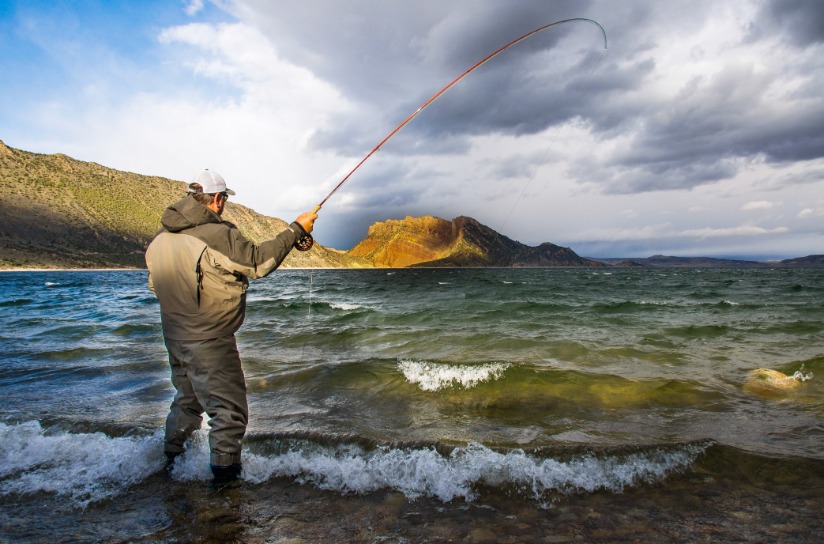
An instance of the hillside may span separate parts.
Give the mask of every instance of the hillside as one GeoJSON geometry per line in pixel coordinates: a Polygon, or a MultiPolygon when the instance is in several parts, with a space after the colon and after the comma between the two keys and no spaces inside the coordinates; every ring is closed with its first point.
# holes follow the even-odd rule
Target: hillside
{"type": "Polygon", "coordinates": [[[403,220],[392,220],[376,223],[370,227],[367,237],[349,251],[350,255],[367,260],[377,267],[552,267],[604,267],[604,263],[582,258],[569,249],[546,243],[534,248],[510,239],[469,217],[459,217],[450,221],[428,216],[416,218],[408,217],[403,220]]]}
{"type": "Polygon", "coordinates": [[[711,268],[715,267],[732,268],[739,268],[762,267],[767,266],[765,263],[756,261],[725,259],[701,257],[680,257],[659,255],[655,255],[645,259],[636,259],[637,262],[650,266],[667,267],[711,268]]]}
{"type": "Polygon", "coordinates": [[[805,257],[784,260],[780,262],[785,266],[794,267],[824,267],[824,255],[810,255],[805,257]]]}
{"type": "MultiPolygon", "coordinates": [[[[93,163],[78,161],[61,154],[51,155],[38,154],[10,148],[0,141],[0,183],[4,189],[0,195],[0,268],[22,267],[49,268],[144,267],[144,250],[160,227],[160,218],[166,206],[185,195],[187,183],[158,177],[122,172],[93,163]]],[[[261,215],[248,208],[230,201],[224,213],[226,219],[236,224],[246,237],[258,243],[273,237],[287,226],[282,220],[261,215]]],[[[323,268],[364,266],[364,262],[316,243],[308,253],[293,251],[283,263],[283,267],[312,267],[323,268]]]]}

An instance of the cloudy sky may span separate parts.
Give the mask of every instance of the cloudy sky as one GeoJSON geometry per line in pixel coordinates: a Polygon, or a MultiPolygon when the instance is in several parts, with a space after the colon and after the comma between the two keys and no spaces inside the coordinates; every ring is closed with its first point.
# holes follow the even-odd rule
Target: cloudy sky
{"type": "Polygon", "coordinates": [[[223,174],[242,205],[287,220],[317,204],[389,132],[441,88],[496,48],[542,25],[566,18],[592,18],[607,30],[608,48],[597,26],[579,21],[556,26],[517,44],[464,78],[393,137],[328,200],[316,225],[315,238],[322,244],[345,250],[364,237],[371,222],[410,215],[469,216],[529,246],[551,241],[592,257],[644,257],[656,254],[750,258],[784,258],[824,253],[824,7],[821,0],[449,0],[212,0],[0,0],[0,138],[11,147],[42,153],[60,153],[118,169],[188,181],[207,166],[223,174]]]}

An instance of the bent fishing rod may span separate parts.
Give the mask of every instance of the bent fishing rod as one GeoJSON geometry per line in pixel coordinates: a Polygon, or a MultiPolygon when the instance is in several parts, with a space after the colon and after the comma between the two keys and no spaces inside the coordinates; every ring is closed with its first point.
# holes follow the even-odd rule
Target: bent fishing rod
{"type": "MultiPolygon", "coordinates": [[[[352,168],[320,203],[313,209],[312,213],[317,213],[334,193],[376,152],[390,139],[422,111],[449,89],[470,73],[510,47],[540,32],[555,26],[576,21],[589,23],[598,27],[602,33],[604,40],[604,49],[607,49],[607,37],[604,28],[596,21],[586,18],[570,18],[543,25],[507,43],[480,60],[462,73],[438,91],[427,100],[415,111],[405,119],[388,134],[352,168]]],[[[301,251],[307,251],[312,248],[314,241],[311,234],[304,234],[295,243],[295,247],[301,251]]]]}

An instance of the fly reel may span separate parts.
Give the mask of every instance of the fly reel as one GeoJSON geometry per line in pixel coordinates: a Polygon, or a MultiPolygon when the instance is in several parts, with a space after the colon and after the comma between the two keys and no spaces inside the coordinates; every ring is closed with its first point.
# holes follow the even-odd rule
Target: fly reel
{"type": "Polygon", "coordinates": [[[303,252],[308,251],[312,248],[314,244],[314,240],[311,234],[305,234],[300,237],[295,241],[294,246],[296,249],[303,252]]]}

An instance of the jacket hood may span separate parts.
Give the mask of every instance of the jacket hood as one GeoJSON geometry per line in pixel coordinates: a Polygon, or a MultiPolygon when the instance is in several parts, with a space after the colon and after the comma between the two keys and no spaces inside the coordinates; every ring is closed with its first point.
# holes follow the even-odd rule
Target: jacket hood
{"type": "Polygon", "coordinates": [[[207,223],[221,223],[221,218],[196,200],[190,195],[169,206],[165,211],[161,219],[161,223],[166,230],[170,232],[177,232],[207,223]]]}

